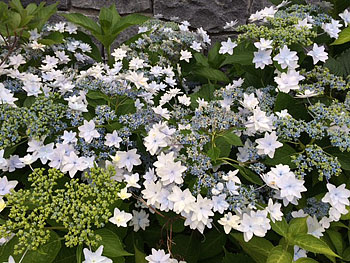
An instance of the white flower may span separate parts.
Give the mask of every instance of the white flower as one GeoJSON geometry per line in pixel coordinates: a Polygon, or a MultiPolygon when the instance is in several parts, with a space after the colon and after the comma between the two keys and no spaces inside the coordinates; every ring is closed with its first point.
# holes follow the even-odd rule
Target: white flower
{"type": "Polygon", "coordinates": [[[5,176],[1,178],[0,179],[0,196],[3,196],[7,194],[10,194],[10,191],[15,188],[18,183],[19,182],[15,180],[11,181],[8,181],[7,177],[5,176]]]}
{"type": "Polygon", "coordinates": [[[294,251],[293,262],[296,261],[301,258],[307,258],[307,251],[306,251],[303,249],[295,245],[294,246],[294,251]]]}
{"type": "Polygon", "coordinates": [[[225,201],[226,199],[226,194],[219,194],[221,195],[213,196],[212,198],[213,206],[213,210],[214,212],[218,211],[221,214],[223,214],[225,210],[229,208],[229,204],[225,201]]]}
{"type": "Polygon", "coordinates": [[[225,233],[228,234],[230,233],[232,229],[237,229],[239,226],[241,221],[240,217],[236,215],[232,215],[232,214],[230,211],[229,213],[224,215],[224,217],[223,217],[219,220],[218,221],[219,224],[223,225],[225,233]]]}
{"type": "Polygon", "coordinates": [[[189,59],[192,58],[192,53],[186,50],[181,50],[180,55],[181,55],[180,57],[180,61],[183,60],[184,60],[189,63],[189,59]]]}
{"type": "Polygon", "coordinates": [[[190,97],[189,97],[184,94],[183,96],[179,96],[177,97],[179,101],[179,103],[184,104],[182,105],[189,106],[191,104],[191,100],[190,97]]]}
{"type": "Polygon", "coordinates": [[[199,52],[202,50],[202,47],[200,42],[194,41],[193,41],[190,47],[191,48],[196,51],[199,52]]]}
{"type": "Polygon", "coordinates": [[[133,210],[132,213],[133,213],[133,217],[129,224],[129,225],[134,227],[134,231],[137,232],[140,228],[143,230],[145,230],[148,225],[149,227],[150,221],[148,218],[150,216],[144,210],[140,210],[140,212],[133,210]]]}
{"type": "Polygon", "coordinates": [[[0,105],[3,104],[8,104],[15,107],[17,106],[13,103],[19,99],[17,98],[15,98],[13,94],[9,91],[11,90],[6,89],[2,83],[0,83],[0,105]]]}
{"type": "Polygon", "coordinates": [[[277,186],[281,189],[279,194],[282,199],[283,197],[283,201],[284,205],[288,204],[290,202],[295,202],[295,199],[297,199],[301,198],[301,192],[304,192],[308,190],[304,187],[304,181],[296,178],[297,177],[293,174],[288,174],[281,177],[278,177],[276,181],[277,186]]]}
{"type": "Polygon", "coordinates": [[[116,61],[121,60],[127,56],[127,51],[121,48],[117,48],[119,49],[115,49],[113,53],[110,54],[115,58],[116,61]]]}
{"type": "Polygon", "coordinates": [[[344,11],[344,12],[339,14],[339,18],[340,16],[343,20],[345,24],[345,27],[349,26],[347,25],[350,24],[350,13],[347,9],[345,10],[344,11]]]}
{"type": "Polygon", "coordinates": [[[112,263],[114,262],[110,259],[104,256],[102,256],[103,249],[103,245],[102,245],[95,251],[97,252],[92,252],[92,251],[86,248],[85,247],[83,251],[85,259],[82,263],[112,263]]]}
{"type": "Polygon", "coordinates": [[[342,31],[340,29],[342,26],[338,20],[331,19],[331,23],[323,23],[322,25],[322,29],[332,38],[338,39],[337,38],[339,37],[339,33],[342,31]]]}
{"type": "Polygon", "coordinates": [[[308,23],[308,19],[306,18],[302,20],[300,20],[297,22],[299,23],[295,25],[296,28],[300,30],[303,30],[303,28],[311,29],[313,25],[308,23]]]}
{"type": "Polygon", "coordinates": [[[264,237],[268,230],[271,228],[269,219],[267,217],[267,211],[261,211],[261,210],[256,212],[251,210],[250,214],[246,213],[243,214],[242,220],[240,225],[238,228],[239,231],[243,232],[245,242],[247,242],[255,235],[260,237],[264,237]]]}
{"type": "MultiPolygon", "coordinates": [[[[182,166],[180,161],[177,162],[171,161],[163,165],[159,166],[153,165],[157,167],[156,170],[157,174],[161,179],[164,185],[167,185],[174,182],[178,184],[182,184],[184,180],[183,181],[182,173],[188,169],[184,166],[182,166]]],[[[159,161],[159,156],[158,159],[159,161]]]]}
{"type": "Polygon", "coordinates": [[[132,71],[126,76],[126,80],[128,80],[133,83],[134,83],[137,89],[141,87],[147,87],[148,83],[147,82],[148,80],[149,79],[144,77],[144,73],[142,72],[138,74],[137,72],[132,71]]]}
{"type": "Polygon", "coordinates": [[[313,91],[306,89],[302,92],[304,93],[301,93],[301,92],[295,95],[296,98],[307,98],[317,96],[320,94],[315,90],[313,91]]]}
{"type": "Polygon", "coordinates": [[[150,152],[151,155],[154,155],[160,147],[162,148],[167,146],[168,145],[167,140],[167,136],[163,133],[161,132],[157,129],[152,128],[144,139],[144,145],[146,146],[146,150],[150,152]]]}
{"type": "Polygon", "coordinates": [[[144,65],[144,60],[137,57],[134,58],[133,57],[129,63],[129,69],[134,70],[136,70],[144,68],[146,65],[145,63],[144,65]]]}
{"type": "Polygon", "coordinates": [[[87,121],[88,120],[84,120],[84,124],[83,125],[78,127],[79,133],[79,137],[84,138],[84,140],[88,143],[90,143],[93,139],[94,138],[99,138],[100,136],[99,132],[95,129],[95,124],[93,120],[87,121]]]}
{"type": "Polygon", "coordinates": [[[127,192],[127,187],[124,188],[116,195],[123,200],[130,198],[132,195],[132,194],[127,192]]]}
{"type": "Polygon", "coordinates": [[[163,187],[161,183],[161,182],[154,183],[153,181],[148,181],[148,182],[144,184],[145,188],[142,192],[144,199],[148,200],[147,201],[147,205],[156,205],[160,197],[161,192],[163,187]]]}
{"type": "Polygon", "coordinates": [[[270,134],[269,135],[266,131],[264,138],[258,139],[256,141],[258,144],[256,148],[258,149],[258,154],[263,155],[261,154],[265,154],[272,158],[274,157],[275,150],[283,146],[283,144],[277,141],[278,137],[277,139],[276,132],[274,131],[270,134]]]}
{"type": "Polygon", "coordinates": [[[170,115],[168,110],[167,108],[163,108],[160,106],[156,107],[152,107],[153,111],[157,114],[161,116],[167,120],[169,120],[170,119],[170,115]]]}
{"type": "Polygon", "coordinates": [[[291,51],[285,44],[284,46],[281,50],[280,48],[280,53],[273,58],[273,60],[278,62],[278,64],[280,64],[282,69],[284,69],[288,67],[290,69],[294,69],[298,67],[298,63],[297,65],[298,59],[297,52],[293,51],[291,51]]]}
{"type": "Polygon", "coordinates": [[[272,222],[275,222],[275,220],[280,221],[282,220],[283,213],[281,211],[281,207],[282,205],[276,202],[277,203],[273,204],[273,200],[270,198],[268,202],[268,207],[267,205],[266,210],[270,215],[272,222]]]}
{"type": "Polygon", "coordinates": [[[255,52],[254,53],[253,63],[255,64],[255,68],[259,68],[264,69],[266,65],[268,65],[272,64],[272,61],[271,56],[272,50],[257,50],[259,51],[255,52]]]}
{"type": "Polygon", "coordinates": [[[77,132],[69,131],[69,132],[65,130],[63,136],[61,136],[61,140],[62,138],[63,140],[62,144],[70,144],[68,143],[75,144],[77,142],[76,133],[77,132]]]}
{"type": "Polygon", "coordinates": [[[272,131],[273,126],[272,119],[271,117],[267,117],[266,114],[266,112],[262,111],[261,111],[259,107],[256,107],[253,111],[253,116],[248,117],[248,123],[247,121],[246,126],[248,129],[252,129],[254,131],[259,132],[272,131]]]}
{"type": "Polygon", "coordinates": [[[113,131],[113,133],[107,133],[105,139],[106,137],[106,140],[104,144],[110,147],[115,146],[113,147],[119,148],[120,146],[120,142],[122,142],[122,140],[118,135],[117,131],[113,131]]]}
{"type": "Polygon", "coordinates": [[[117,151],[116,155],[112,158],[114,163],[116,164],[118,168],[122,168],[126,167],[129,172],[131,172],[133,168],[133,166],[136,166],[141,164],[140,155],[136,153],[137,151],[137,149],[131,149],[131,150],[124,152],[126,151],[117,151]]]}
{"type": "Polygon", "coordinates": [[[124,212],[126,211],[121,211],[117,208],[114,209],[114,214],[110,219],[109,217],[109,222],[110,222],[117,225],[118,227],[122,226],[123,227],[127,227],[127,222],[131,220],[132,218],[132,214],[128,213],[124,212]]]}
{"type": "Polygon", "coordinates": [[[127,183],[126,187],[128,188],[131,187],[140,188],[142,187],[138,184],[139,178],[139,174],[137,173],[133,174],[130,175],[126,174],[124,175],[125,179],[125,180],[127,183]]]}
{"type": "Polygon", "coordinates": [[[3,149],[1,150],[0,151],[0,169],[3,170],[7,170],[7,160],[3,157],[4,155],[4,149],[3,149]]]}
{"type": "Polygon", "coordinates": [[[5,263],[16,263],[13,257],[10,255],[8,259],[8,262],[5,263]]]}
{"type": "Polygon", "coordinates": [[[214,214],[212,210],[213,206],[213,204],[211,200],[205,197],[204,199],[199,193],[197,196],[197,200],[196,202],[192,204],[192,209],[193,213],[191,219],[193,221],[201,221],[205,224],[206,224],[210,216],[213,216],[214,214]]]}
{"type": "Polygon", "coordinates": [[[250,110],[253,110],[257,105],[258,107],[259,102],[257,98],[256,99],[254,93],[249,94],[249,95],[245,93],[243,95],[244,100],[239,102],[243,105],[242,106],[250,110]]]}
{"type": "Polygon", "coordinates": [[[191,193],[188,188],[183,191],[178,187],[174,186],[171,193],[168,197],[168,199],[174,203],[174,209],[173,207],[174,212],[179,213],[183,211],[187,212],[188,214],[191,210],[191,204],[193,204],[196,200],[196,199],[191,193]]]}
{"type": "Polygon", "coordinates": [[[325,230],[324,228],[317,219],[315,215],[313,217],[309,216],[308,216],[307,220],[308,234],[312,235],[318,238],[322,237],[323,236],[323,232],[325,232],[325,230]]]}
{"type": "Polygon", "coordinates": [[[349,206],[350,202],[349,204],[350,191],[344,187],[346,187],[345,183],[337,187],[336,186],[329,183],[327,183],[327,187],[328,191],[324,197],[322,198],[322,202],[327,203],[329,203],[331,206],[342,214],[346,214],[349,212],[348,211],[345,206],[349,206]]]}
{"type": "Polygon", "coordinates": [[[76,172],[86,170],[84,169],[88,168],[87,164],[83,161],[85,160],[82,156],[81,158],[76,155],[75,152],[72,151],[69,155],[70,156],[64,156],[62,162],[62,167],[61,171],[65,173],[65,172],[69,172],[70,177],[73,178],[76,173],[76,172]]]}
{"type": "Polygon", "coordinates": [[[3,198],[0,198],[0,212],[1,212],[5,209],[6,205],[5,200],[4,202],[3,198]]]}
{"type": "Polygon", "coordinates": [[[300,88],[299,85],[299,81],[300,81],[306,78],[298,73],[300,72],[298,72],[293,69],[292,70],[288,70],[288,72],[287,73],[283,72],[279,77],[277,75],[274,79],[275,81],[278,85],[278,90],[285,93],[289,93],[291,89],[292,90],[297,90],[300,88]]]}
{"type": "Polygon", "coordinates": [[[170,254],[165,254],[165,251],[161,249],[160,250],[156,250],[152,248],[152,254],[144,258],[150,263],[170,263],[170,254]]]}
{"type": "MultiPolygon", "coordinates": [[[[254,46],[260,50],[263,50],[272,49],[273,40],[265,40],[264,38],[260,38],[260,41],[259,42],[255,42],[254,45],[254,46]]],[[[270,53],[271,55],[271,52],[270,53]]]]}
{"type": "Polygon", "coordinates": [[[328,55],[325,51],[325,47],[324,46],[320,46],[320,47],[315,43],[314,42],[313,48],[314,49],[310,51],[306,54],[313,58],[313,63],[316,64],[320,61],[324,62],[328,59],[328,55]]]}
{"type": "Polygon", "coordinates": [[[228,22],[226,22],[225,27],[224,25],[223,29],[228,30],[233,30],[236,25],[238,24],[238,20],[236,18],[236,20],[228,22]]]}
{"type": "Polygon", "coordinates": [[[219,51],[219,54],[224,54],[228,53],[229,55],[233,55],[233,49],[238,45],[234,42],[232,42],[231,38],[227,38],[229,39],[225,42],[226,41],[221,42],[221,47],[219,51]]]}
{"type": "Polygon", "coordinates": [[[35,162],[38,158],[37,156],[29,154],[25,155],[24,157],[20,158],[19,158],[21,162],[22,162],[26,165],[30,165],[35,162]]]}

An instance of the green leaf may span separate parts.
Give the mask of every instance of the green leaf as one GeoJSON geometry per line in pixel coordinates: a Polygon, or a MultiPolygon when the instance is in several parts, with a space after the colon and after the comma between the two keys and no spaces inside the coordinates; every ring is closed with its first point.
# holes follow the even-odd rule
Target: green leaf
{"type": "Polygon", "coordinates": [[[135,263],[146,263],[149,262],[145,259],[146,255],[137,248],[135,244],[134,243],[135,259],[135,263]]]}
{"type": "Polygon", "coordinates": [[[216,81],[221,82],[228,83],[229,81],[228,77],[221,71],[219,70],[207,67],[201,67],[193,70],[193,74],[194,74],[212,81],[216,81]]]}
{"type": "Polygon", "coordinates": [[[257,237],[254,236],[249,242],[245,242],[243,236],[243,234],[239,233],[231,233],[231,235],[234,239],[238,241],[240,245],[246,253],[252,257],[257,263],[265,263],[270,252],[274,247],[271,242],[266,239],[257,237]]]}
{"type": "Polygon", "coordinates": [[[284,217],[283,216],[281,221],[280,221],[270,222],[273,231],[274,231],[280,235],[284,237],[287,237],[288,233],[289,226],[284,217]]]}
{"type": "Polygon", "coordinates": [[[350,247],[347,247],[344,251],[342,255],[343,260],[346,261],[350,261],[350,247]]]}
{"type": "Polygon", "coordinates": [[[196,53],[195,52],[194,57],[197,63],[201,65],[201,66],[208,67],[209,67],[208,59],[202,54],[200,53],[196,53]]]}
{"type": "Polygon", "coordinates": [[[67,262],[82,263],[76,261],[76,249],[74,248],[67,248],[66,246],[62,246],[62,247],[58,254],[53,262],[56,263],[69,263],[67,262]]]}
{"type": "Polygon", "coordinates": [[[88,98],[93,99],[103,99],[107,101],[111,100],[110,99],[107,95],[99,91],[89,90],[89,91],[86,95],[88,98]]]}
{"type": "Polygon", "coordinates": [[[225,59],[225,56],[221,54],[219,54],[219,49],[220,51],[221,46],[220,42],[216,42],[213,46],[209,51],[208,54],[208,61],[211,67],[216,69],[220,68],[220,66],[225,59]]]}
{"type": "Polygon", "coordinates": [[[33,15],[35,15],[34,19],[28,24],[28,28],[30,29],[34,29],[37,28],[39,32],[42,28],[51,16],[57,12],[57,8],[58,2],[47,6],[44,6],[44,2],[41,2],[37,9],[33,13],[33,15]]]}
{"type": "Polygon", "coordinates": [[[99,20],[102,30],[104,34],[110,34],[112,30],[113,27],[117,24],[120,19],[120,16],[114,4],[109,7],[110,8],[102,7],[100,10],[99,16],[99,20]]]}
{"type": "Polygon", "coordinates": [[[81,263],[82,262],[83,246],[84,245],[78,245],[76,249],[76,259],[77,263],[81,263]]]}
{"type": "Polygon", "coordinates": [[[64,17],[70,22],[71,22],[84,28],[91,32],[93,34],[102,34],[101,29],[97,23],[95,21],[88,17],[82,14],[78,13],[71,13],[69,14],[60,14],[64,17]]]}
{"type": "Polygon", "coordinates": [[[254,261],[247,255],[242,253],[238,254],[236,254],[230,253],[225,250],[225,257],[223,259],[222,263],[233,263],[237,262],[248,263],[254,263],[254,261]]]}
{"type": "Polygon", "coordinates": [[[272,166],[274,166],[279,164],[283,164],[288,165],[292,168],[295,168],[295,164],[292,161],[290,157],[297,153],[296,152],[292,147],[285,143],[284,143],[283,147],[276,149],[274,156],[274,158],[267,157],[263,163],[272,166]]]}
{"type": "Polygon", "coordinates": [[[293,259],[292,255],[283,249],[282,246],[278,246],[274,248],[273,248],[270,253],[267,259],[266,263],[290,263],[294,260],[293,259]]]}
{"type": "Polygon", "coordinates": [[[198,261],[200,254],[200,248],[201,240],[197,237],[196,232],[191,232],[191,235],[177,234],[173,239],[174,244],[172,247],[172,253],[175,255],[179,255],[185,259],[187,263],[194,263],[198,261]]]}
{"type": "Polygon", "coordinates": [[[219,66],[222,67],[226,65],[236,64],[243,65],[252,65],[253,58],[254,56],[253,52],[246,52],[244,53],[234,54],[230,56],[226,57],[226,59],[222,62],[223,63],[219,66]]]}
{"type": "Polygon", "coordinates": [[[325,242],[311,235],[307,234],[298,234],[300,235],[295,236],[293,240],[294,241],[293,243],[306,250],[315,253],[319,253],[330,256],[339,257],[337,254],[333,252],[325,242]]]}
{"type": "Polygon", "coordinates": [[[342,152],[337,148],[330,148],[325,150],[326,152],[338,158],[339,163],[340,162],[342,169],[346,170],[350,170],[350,161],[349,163],[350,153],[348,152],[342,152]]]}
{"type": "Polygon", "coordinates": [[[330,70],[330,72],[336,75],[341,76],[345,78],[350,74],[350,49],[347,49],[337,57],[335,58],[329,57],[325,64],[323,65],[326,67],[330,70]]]}
{"type": "MultiPolygon", "coordinates": [[[[161,215],[156,214],[157,219],[161,227],[167,227],[170,231],[170,227],[171,225],[171,230],[175,233],[179,233],[184,231],[185,228],[183,219],[179,218],[178,219],[178,215],[173,212],[162,213],[166,216],[165,217],[159,216],[161,215]],[[173,219],[174,220],[169,220],[169,219],[173,219]],[[177,216],[177,219],[174,218],[176,218],[177,216]]],[[[159,237],[159,233],[157,233],[157,238],[159,237]]]]}
{"type": "Polygon", "coordinates": [[[290,221],[288,231],[288,237],[291,238],[300,234],[307,234],[308,230],[307,223],[307,217],[302,217],[300,218],[294,218],[290,221]]]}
{"type": "Polygon", "coordinates": [[[337,38],[331,45],[338,45],[346,43],[350,41],[350,27],[346,27],[346,28],[342,30],[339,34],[338,40],[337,38]]]}
{"type": "Polygon", "coordinates": [[[22,263],[34,263],[32,262],[41,263],[49,263],[53,262],[59,252],[61,248],[61,242],[58,235],[53,231],[50,231],[50,238],[47,243],[39,247],[37,250],[33,251],[28,251],[28,252],[23,259],[22,263]]]}
{"type": "Polygon", "coordinates": [[[242,142],[239,136],[238,136],[234,133],[230,131],[224,133],[219,135],[220,136],[224,138],[226,142],[230,144],[230,145],[237,146],[243,146],[242,142]]]}
{"type": "Polygon", "coordinates": [[[274,112],[279,112],[285,109],[287,109],[290,114],[295,118],[298,119],[309,120],[310,118],[304,105],[302,100],[297,100],[292,97],[288,94],[281,92],[279,92],[276,98],[274,112]]]}
{"type": "Polygon", "coordinates": [[[231,165],[237,169],[239,169],[240,173],[244,178],[253,183],[259,185],[263,185],[263,181],[261,180],[260,176],[259,176],[255,173],[250,170],[250,169],[237,165],[233,164],[235,165],[231,165]]]}
{"type": "Polygon", "coordinates": [[[112,32],[110,32],[114,35],[117,35],[127,28],[134,25],[139,25],[149,20],[150,18],[146,16],[138,14],[133,14],[129,15],[122,17],[116,25],[112,28],[112,32]]]}
{"type": "Polygon", "coordinates": [[[103,245],[104,247],[103,254],[108,257],[116,257],[129,256],[133,255],[123,249],[123,245],[118,236],[112,231],[106,228],[102,228],[104,229],[99,229],[95,231],[96,234],[101,236],[103,238],[102,239],[99,243],[99,245],[103,245]]]}
{"type": "Polygon", "coordinates": [[[44,38],[39,40],[38,42],[45,45],[50,45],[63,43],[63,34],[60,33],[56,31],[49,34],[49,35],[44,38]]]}
{"type": "Polygon", "coordinates": [[[311,258],[300,258],[296,261],[294,262],[297,263],[317,263],[319,262],[311,258]]]}
{"type": "Polygon", "coordinates": [[[343,252],[343,247],[344,249],[343,243],[343,239],[341,233],[340,233],[336,231],[331,230],[327,230],[326,232],[335,248],[338,254],[341,255],[343,252]]]}
{"type": "Polygon", "coordinates": [[[201,243],[199,260],[207,259],[215,256],[223,252],[223,246],[225,245],[226,241],[226,235],[222,233],[220,233],[216,230],[212,230],[205,234],[205,240],[201,243]]]}

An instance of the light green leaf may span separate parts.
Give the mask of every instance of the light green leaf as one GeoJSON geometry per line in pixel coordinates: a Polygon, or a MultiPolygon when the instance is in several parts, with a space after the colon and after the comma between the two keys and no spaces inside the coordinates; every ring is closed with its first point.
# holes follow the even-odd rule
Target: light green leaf
{"type": "Polygon", "coordinates": [[[82,14],[78,13],[71,13],[69,14],[62,14],[62,16],[66,18],[68,21],[78,25],[90,31],[91,33],[96,34],[100,34],[102,33],[100,28],[98,24],[95,21],[88,17],[82,14]]]}
{"type": "Polygon", "coordinates": [[[307,217],[303,217],[299,218],[294,218],[290,221],[288,231],[288,236],[291,237],[296,236],[300,234],[307,234],[308,230],[307,223],[307,217]]]}
{"type": "Polygon", "coordinates": [[[293,243],[306,250],[315,253],[319,253],[330,256],[339,257],[336,253],[333,252],[325,242],[311,235],[307,234],[299,234],[299,235],[293,237],[293,243]]]}
{"type": "Polygon", "coordinates": [[[112,231],[106,228],[102,228],[104,229],[99,229],[95,231],[96,234],[101,236],[103,238],[102,239],[99,243],[99,245],[103,245],[105,247],[104,248],[103,252],[105,256],[110,257],[114,257],[131,256],[132,254],[128,253],[130,252],[125,251],[122,243],[117,235],[112,231]]]}
{"type": "Polygon", "coordinates": [[[317,263],[319,262],[315,260],[310,258],[300,258],[296,261],[294,262],[297,263],[317,263]]]}
{"type": "Polygon", "coordinates": [[[236,64],[243,65],[252,65],[253,63],[253,59],[254,55],[253,52],[245,52],[247,53],[242,53],[234,54],[230,56],[228,56],[220,66],[221,67],[222,67],[226,65],[236,64]]]}
{"type": "Polygon", "coordinates": [[[149,262],[145,259],[146,255],[137,248],[135,244],[134,243],[135,259],[135,263],[146,263],[149,262]]]}
{"type": "Polygon", "coordinates": [[[139,25],[149,20],[151,18],[146,16],[138,14],[132,14],[130,15],[129,15],[122,17],[119,21],[114,27],[111,32],[113,35],[117,35],[127,28],[134,25],[139,25]]]}
{"type": "Polygon", "coordinates": [[[197,62],[198,63],[203,66],[205,67],[209,67],[208,59],[202,54],[200,53],[196,53],[195,52],[194,57],[197,62]]]}
{"type": "Polygon", "coordinates": [[[338,45],[346,43],[350,41],[350,27],[346,27],[346,28],[342,30],[339,34],[338,40],[337,38],[331,45],[338,45]]]}
{"type": "Polygon", "coordinates": [[[83,246],[84,245],[78,245],[76,249],[76,259],[77,263],[81,263],[82,262],[83,246]]]}
{"type": "Polygon", "coordinates": [[[282,246],[278,246],[274,248],[273,248],[270,253],[267,259],[266,263],[290,263],[294,260],[293,259],[292,255],[283,249],[282,246]]]}
{"type": "Polygon", "coordinates": [[[289,226],[284,217],[283,216],[281,221],[280,221],[270,222],[272,229],[273,230],[280,235],[284,237],[287,237],[288,233],[289,226]]]}

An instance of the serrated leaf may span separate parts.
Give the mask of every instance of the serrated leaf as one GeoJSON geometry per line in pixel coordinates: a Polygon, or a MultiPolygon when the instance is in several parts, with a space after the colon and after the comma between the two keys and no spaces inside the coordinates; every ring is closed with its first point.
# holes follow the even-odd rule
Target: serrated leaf
{"type": "Polygon", "coordinates": [[[98,24],[95,21],[88,17],[82,14],[78,13],[71,13],[69,14],[60,14],[64,17],[68,20],[68,21],[78,25],[86,29],[92,33],[95,34],[100,34],[102,33],[100,28],[98,24]]]}
{"type": "Polygon", "coordinates": [[[234,54],[230,56],[226,57],[226,58],[220,66],[221,67],[225,66],[226,65],[236,64],[243,65],[251,65],[253,64],[252,60],[253,61],[254,56],[253,52],[245,52],[247,53],[242,53],[234,54]]]}
{"type": "Polygon", "coordinates": [[[302,234],[295,236],[293,239],[293,243],[306,250],[314,253],[318,253],[330,256],[339,257],[336,253],[332,251],[326,243],[320,239],[308,234],[302,234]]]}
{"type": "Polygon", "coordinates": [[[350,74],[350,49],[347,49],[336,58],[329,57],[325,64],[323,65],[326,67],[330,70],[330,72],[336,75],[341,76],[345,78],[350,74]]]}
{"type": "Polygon", "coordinates": [[[225,139],[225,141],[231,145],[236,146],[243,146],[242,142],[239,136],[238,136],[234,133],[230,131],[226,132],[220,135],[221,137],[225,139]]]}
{"type": "Polygon", "coordinates": [[[344,249],[343,243],[343,239],[341,233],[340,233],[336,231],[331,230],[327,230],[326,232],[335,248],[338,254],[341,255],[343,252],[343,247],[344,249]]]}
{"type": "Polygon", "coordinates": [[[288,231],[288,236],[293,238],[293,237],[298,235],[301,234],[305,234],[308,232],[307,221],[307,217],[301,217],[299,218],[294,218],[290,221],[288,231]]]}
{"type": "Polygon", "coordinates": [[[276,246],[278,247],[273,248],[270,253],[267,259],[266,263],[291,263],[293,260],[293,258],[291,254],[284,250],[281,246],[276,246]]]}

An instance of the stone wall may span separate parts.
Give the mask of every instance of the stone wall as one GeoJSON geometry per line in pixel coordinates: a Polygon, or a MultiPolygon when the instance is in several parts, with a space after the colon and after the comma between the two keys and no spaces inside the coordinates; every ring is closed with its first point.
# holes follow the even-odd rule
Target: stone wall
{"type": "MultiPolygon", "coordinates": [[[[252,13],[270,4],[268,0],[60,0],[58,7],[60,13],[65,12],[78,12],[86,14],[93,17],[98,15],[99,9],[104,6],[108,6],[115,3],[120,14],[124,15],[136,12],[151,16],[162,14],[164,20],[170,20],[177,17],[179,21],[188,20],[194,28],[202,27],[209,32],[214,40],[220,40],[229,34],[223,30],[224,23],[237,19],[242,24],[246,23],[247,19],[252,13]]],[[[30,3],[38,3],[43,2],[38,0],[22,0],[23,5],[30,3]]],[[[45,2],[49,4],[56,2],[56,0],[46,0],[45,2]]],[[[55,20],[62,19],[56,16],[55,20]]],[[[127,38],[127,36],[122,36],[122,38],[127,38]]]]}

